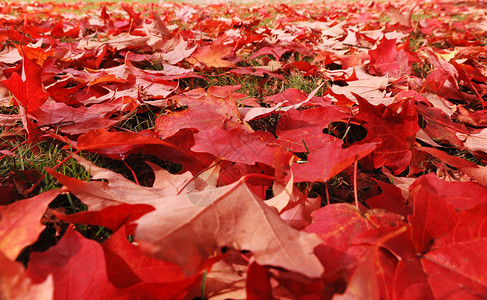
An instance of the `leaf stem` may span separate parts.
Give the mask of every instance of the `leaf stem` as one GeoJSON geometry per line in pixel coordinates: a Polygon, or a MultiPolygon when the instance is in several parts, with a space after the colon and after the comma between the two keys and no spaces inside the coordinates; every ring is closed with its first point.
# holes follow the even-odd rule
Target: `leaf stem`
{"type": "Polygon", "coordinates": [[[196,174],[187,182],[184,185],[178,192],[177,195],[178,195],[194,180],[199,176],[205,172],[206,171],[214,167],[223,161],[224,160],[220,160],[216,162],[211,164],[211,165],[200,171],[196,174]]]}
{"type": "Polygon", "coordinates": [[[325,191],[326,195],[327,205],[330,205],[330,200],[328,187],[328,183],[326,181],[325,184],[325,191]]]}
{"type": "Polygon", "coordinates": [[[355,157],[354,168],[353,186],[354,191],[355,207],[356,205],[357,209],[361,209],[359,207],[358,197],[357,188],[357,172],[358,156],[355,157]]]}
{"type": "Polygon", "coordinates": [[[140,184],[136,175],[133,169],[127,164],[125,160],[122,160],[125,165],[131,172],[133,176],[136,183],[136,184],[140,185],[140,184]]]}

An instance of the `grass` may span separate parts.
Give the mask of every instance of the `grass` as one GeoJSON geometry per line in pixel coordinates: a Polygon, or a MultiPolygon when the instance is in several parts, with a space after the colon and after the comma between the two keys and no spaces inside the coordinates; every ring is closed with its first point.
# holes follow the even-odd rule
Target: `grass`
{"type": "Polygon", "coordinates": [[[138,107],[138,108],[124,116],[122,120],[118,123],[120,124],[113,126],[118,130],[126,130],[134,132],[138,132],[146,130],[153,130],[157,116],[160,112],[159,108],[158,110],[152,108],[147,105],[142,105],[138,107]]]}
{"type": "MultiPolygon", "coordinates": [[[[31,188],[35,188],[30,192],[35,194],[60,187],[55,181],[50,180],[50,176],[47,175],[45,168],[53,168],[59,163],[68,158],[68,154],[56,140],[47,140],[34,144],[32,144],[25,141],[17,145],[16,149],[12,151],[16,156],[5,156],[0,161],[0,176],[8,181],[10,177],[19,178],[25,182],[31,188]],[[30,172],[30,176],[25,175],[30,172]]],[[[78,165],[74,159],[70,159],[61,165],[59,171],[66,175],[72,175],[83,180],[90,178],[84,169],[78,165]]]]}
{"type": "MultiPolygon", "coordinates": [[[[16,156],[0,156],[0,175],[2,186],[14,186],[12,200],[18,200],[31,197],[46,191],[60,188],[61,184],[57,180],[47,173],[46,168],[52,169],[61,174],[84,181],[90,181],[90,175],[69,153],[61,143],[54,139],[50,139],[35,143],[30,143],[24,138],[24,142],[12,145],[11,152],[16,156]]],[[[125,162],[113,160],[91,153],[79,153],[84,157],[96,165],[112,170],[125,176],[133,181],[132,169],[142,185],[151,186],[154,180],[152,170],[144,161],[150,161],[175,172],[179,171],[177,164],[161,161],[152,156],[133,155],[128,157],[125,162]],[[131,167],[131,171],[127,166],[131,167]]],[[[70,214],[84,211],[88,208],[81,201],[71,194],[60,195],[48,206],[52,209],[60,209],[63,213],[70,214]]],[[[54,225],[58,226],[58,231],[66,228],[67,224],[58,220],[54,224],[48,223],[44,234],[39,238],[39,242],[25,250],[29,252],[33,249],[37,251],[43,251],[56,243],[53,236],[49,237],[54,225]]],[[[78,225],[77,230],[87,237],[101,242],[110,236],[111,232],[104,227],[87,225],[78,225]]],[[[138,114],[129,119],[130,124],[123,124],[128,128],[144,130],[145,122],[140,120],[144,117],[138,114]]],[[[28,254],[24,252],[19,258],[20,262],[27,263],[28,254]]]]}
{"type": "MultiPolygon", "coordinates": [[[[284,74],[284,80],[276,78],[271,78],[266,75],[265,77],[261,77],[252,75],[233,75],[220,70],[210,74],[206,73],[200,73],[200,75],[205,76],[205,79],[197,78],[193,78],[183,79],[179,85],[184,89],[190,89],[200,87],[206,89],[213,86],[241,85],[241,88],[236,91],[257,99],[263,104],[266,97],[280,93],[290,88],[296,88],[306,93],[310,93],[322,83],[322,79],[309,76],[304,76],[298,71],[294,71],[284,74]]],[[[324,90],[320,90],[317,94],[317,96],[321,96],[324,90]]]]}
{"type": "MultiPolygon", "coordinates": [[[[280,91],[282,92],[287,89],[291,88],[295,88],[304,92],[308,94],[314,90],[322,83],[322,79],[318,77],[308,76],[303,76],[299,71],[295,71],[288,75],[282,86],[280,91]]],[[[324,89],[320,89],[317,94],[317,96],[321,96],[324,89]]]]}

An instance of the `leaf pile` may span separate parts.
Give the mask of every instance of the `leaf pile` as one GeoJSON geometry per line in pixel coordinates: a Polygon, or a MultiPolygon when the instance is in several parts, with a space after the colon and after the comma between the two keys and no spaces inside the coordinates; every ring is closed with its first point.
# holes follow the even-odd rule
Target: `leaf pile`
{"type": "Polygon", "coordinates": [[[352,2],[289,4],[210,4],[202,6],[179,3],[137,4],[106,3],[101,7],[77,3],[8,2],[0,3],[1,139],[2,185],[0,191],[0,298],[71,299],[190,299],[198,296],[213,299],[478,299],[487,297],[487,277],[485,273],[487,241],[487,113],[487,13],[482,1],[352,2]],[[24,158],[41,156],[45,143],[59,150],[47,169],[23,165],[24,158]]]}

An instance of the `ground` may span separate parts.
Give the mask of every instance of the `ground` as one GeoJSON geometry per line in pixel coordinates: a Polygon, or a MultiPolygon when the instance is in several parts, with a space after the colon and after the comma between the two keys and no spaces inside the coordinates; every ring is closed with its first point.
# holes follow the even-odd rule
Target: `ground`
{"type": "Polygon", "coordinates": [[[66,299],[77,298],[217,299],[378,298],[469,299],[487,297],[487,278],[481,268],[487,261],[480,249],[487,247],[485,220],[487,209],[486,179],[487,23],[486,4],[482,1],[256,2],[221,3],[143,2],[11,2],[0,4],[0,96],[0,261],[2,261],[0,298],[66,299]]]}

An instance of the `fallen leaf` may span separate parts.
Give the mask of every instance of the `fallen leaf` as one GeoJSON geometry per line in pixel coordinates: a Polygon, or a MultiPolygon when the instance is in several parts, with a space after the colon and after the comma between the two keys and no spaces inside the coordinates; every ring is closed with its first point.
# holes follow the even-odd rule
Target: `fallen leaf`
{"type": "Polygon", "coordinates": [[[412,210],[410,206],[406,204],[406,200],[403,196],[403,194],[400,188],[394,185],[385,183],[377,180],[377,182],[382,192],[380,195],[367,199],[366,202],[371,209],[379,208],[381,209],[385,209],[391,212],[401,215],[406,216],[411,214],[412,210]]]}
{"type": "Polygon", "coordinates": [[[33,252],[30,257],[27,273],[34,283],[44,282],[49,276],[53,279],[54,287],[54,299],[82,298],[87,297],[95,299],[102,297],[120,297],[121,293],[108,281],[103,251],[101,245],[94,241],[88,240],[69,227],[63,237],[57,245],[49,249],[45,252],[33,252]],[[85,278],[90,278],[89,282],[85,278]],[[82,274],[85,276],[78,276],[82,274]]]}
{"type": "Polygon", "coordinates": [[[421,260],[424,269],[429,274],[428,281],[435,298],[452,297],[456,297],[464,299],[480,297],[481,298],[487,296],[487,284],[482,267],[486,261],[485,256],[481,254],[478,250],[487,247],[487,238],[483,238],[462,243],[454,244],[428,253],[421,260]]]}
{"type": "Polygon", "coordinates": [[[390,5],[387,8],[387,14],[390,18],[391,20],[391,24],[398,24],[407,27],[407,28],[412,27],[412,21],[411,19],[415,6],[412,8],[405,8],[397,7],[390,5]]]}
{"type": "Polygon", "coordinates": [[[414,193],[417,189],[423,189],[428,190],[432,193],[437,195],[456,208],[461,210],[473,208],[478,205],[487,203],[487,199],[486,188],[478,183],[466,181],[462,182],[451,182],[442,180],[433,174],[432,173],[422,176],[415,180],[413,184],[409,187],[410,193],[414,193]]]}
{"type": "Polygon", "coordinates": [[[148,41],[149,37],[145,36],[139,36],[131,35],[127,33],[122,33],[115,36],[109,38],[107,42],[106,42],[109,46],[114,48],[118,50],[125,49],[137,49],[141,47],[148,41]]]}
{"type": "Polygon", "coordinates": [[[93,105],[87,108],[85,107],[72,107],[62,103],[52,102],[48,102],[31,114],[39,121],[38,126],[42,128],[54,128],[60,132],[72,135],[86,133],[91,130],[104,129],[109,127],[119,122],[119,118],[111,118],[117,111],[120,105],[106,103],[93,105]]]}
{"type": "Polygon", "coordinates": [[[332,294],[336,293],[342,289],[350,279],[362,259],[364,259],[365,266],[359,272],[364,272],[370,274],[370,258],[366,257],[370,246],[363,243],[354,243],[354,240],[357,236],[366,232],[371,228],[381,228],[381,226],[394,227],[402,223],[400,216],[385,211],[375,210],[368,211],[362,215],[357,208],[349,204],[332,204],[321,208],[315,211],[312,215],[313,222],[304,230],[315,233],[322,239],[324,244],[317,247],[315,253],[319,257],[325,268],[325,273],[323,276],[323,280],[330,285],[329,289],[332,294]]]}
{"type": "Polygon", "coordinates": [[[83,134],[79,136],[77,143],[77,148],[80,150],[86,150],[102,154],[115,159],[123,158],[136,148],[141,146],[150,144],[155,145],[163,145],[164,147],[175,148],[173,145],[163,141],[153,136],[144,136],[139,133],[129,132],[111,132],[103,128],[104,129],[95,129],[83,134]]]}
{"type": "Polygon", "coordinates": [[[459,139],[463,141],[464,146],[468,149],[472,151],[478,151],[487,152],[487,129],[483,129],[479,131],[480,132],[466,134],[459,132],[456,135],[459,139]]]}
{"type": "Polygon", "coordinates": [[[376,143],[371,143],[359,145],[353,145],[344,149],[340,146],[344,143],[340,140],[330,141],[323,147],[309,154],[307,163],[293,164],[292,168],[291,168],[295,177],[294,182],[312,182],[319,181],[326,182],[352,164],[356,161],[372,153],[377,147],[376,143]]]}
{"type": "Polygon", "coordinates": [[[143,204],[136,204],[132,205],[126,204],[122,204],[117,206],[112,206],[106,207],[98,211],[85,211],[68,215],[60,213],[54,210],[53,213],[56,217],[63,221],[75,224],[85,224],[105,227],[113,231],[116,231],[126,224],[130,223],[137,219],[142,215],[155,209],[151,206],[143,204]]]}
{"type": "Polygon", "coordinates": [[[0,252],[11,260],[14,261],[24,247],[31,245],[38,239],[40,233],[45,229],[45,225],[40,222],[45,212],[49,203],[54,200],[56,196],[60,194],[60,190],[52,190],[27,199],[22,200],[6,205],[0,206],[0,252]]]}
{"type": "Polygon", "coordinates": [[[53,299],[53,281],[51,276],[47,277],[45,281],[37,283],[33,283],[26,273],[24,267],[19,262],[13,261],[0,252],[0,262],[2,266],[0,273],[0,299],[27,299],[29,298],[44,299],[48,300],[53,299]]]}
{"type": "Polygon", "coordinates": [[[312,255],[313,249],[319,242],[316,237],[293,229],[282,220],[274,209],[270,208],[252,194],[243,178],[233,184],[218,188],[210,187],[202,191],[177,194],[168,194],[159,189],[139,186],[110,171],[100,168],[92,168],[95,178],[107,178],[110,183],[93,181],[85,182],[52,171],[48,172],[55,177],[92,210],[98,210],[123,203],[153,205],[157,210],[144,216],[137,221],[136,238],[147,251],[160,258],[180,265],[187,274],[191,274],[218,250],[222,247],[230,247],[240,250],[251,251],[259,264],[275,266],[298,272],[310,277],[319,277],[323,270],[317,259],[312,255]],[[176,255],[182,241],[190,241],[185,246],[186,255],[176,255]],[[194,233],[199,239],[187,240],[188,231],[194,233]],[[252,229],[251,224],[261,224],[252,229]],[[248,235],[254,237],[249,240],[248,235]]]}
{"type": "Polygon", "coordinates": [[[233,68],[237,66],[234,63],[224,58],[234,55],[233,46],[223,44],[223,39],[219,42],[215,42],[208,46],[200,47],[194,52],[190,58],[186,59],[195,66],[198,63],[206,67],[211,68],[233,68]]]}
{"type": "Polygon", "coordinates": [[[273,56],[276,61],[280,60],[281,56],[287,52],[291,51],[291,49],[287,49],[279,47],[263,47],[257,51],[252,54],[248,59],[251,60],[256,58],[262,55],[269,55],[273,56]]]}
{"type": "Polygon", "coordinates": [[[449,155],[439,149],[422,147],[418,147],[418,150],[428,153],[438,158],[445,163],[454,167],[468,175],[477,182],[487,188],[487,171],[486,167],[480,166],[474,163],[459,157],[449,155]]]}
{"type": "Polygon", "coordinates": [[[272,299],[272,288],[269,279],[270,275],[265,267],[259,265],[255,262],[251,262],[248,268],[247,272],[246,295],[246,299],[272,299]]]}
{"type": "Polygon", "coordinates": [[[181,38],[180,38],[178,43],[174,45],[174,49],[168,51],[161,54],[161,58],[168,62],[170,64],[174,65],[183,60],[191,56],[194,51],[196,50],[197,46],[191,47],[193,48],[188,48],[188,42],[181,38]]]}
{"type": "Polygon", "coordinates": [[[278,138],[275,143],[284,147],[286,150],[298,153],[311,153],[316,151],[326,146],[327,143],[335,143],[339,138],[326,134],[322,134],[324,129],[322,126],[304,127],[299,128],[295,129],[283,130],[279,130],[280,125],[278,125],[278,138]]]}
{"type": "Polygon", "coordinates": [[[359,112],[355,117],[366,122],[363,126],[367,129],[367,137],[360,143],[377,143],[377,148],[372,154],[372,158],[375,168],[386,166],[391,168],[394,174],[398,174],[404,171],[408,166],[412,157],[412,149],[416,133],[419,129],[417,112],[414,103],[414,99],[417,94],[413,91],[396,95],[399,105],[390,105],[386,107],[382,104],[377,106],[372,105],[365,99],[355,94],[359,103],[359,112]]]}
{"type": "Polygon", "coordinates": [[[155,131],[161,139],[164,139],[172,136],[180,130],[186,128],[196,129],[202,131],[216,127],[220,125],[225,121],[225,117],[220,114],[208,111],[203,114],[198,110],[191,108],[187,108],[187,109],[169,114],[159,116],[156,120],[155,131]]]}
{"type": "Polygon", "coordinates": [[[42,68],[25,56],[22,61],[22,72],[20,76],[18,73],[13,73],[9,79],[0,81],[0,83],[6,87],[10,91],[17,101],[18,105],[22,105],[28,113],[34,111],[38,108],[48,99],[49,95],[44,90],[41,78],[42,72],[42,68]]]}
{"type": "MultiPolygon", "coordinates": [[[[246,282],[248,265],[248,261],[242,257],[240,253],[236,251],[231,251],[225,253],[225,257],[221,260],[212,265],[211,270],[207,273],[205,283],[205,288],[206,298],[214,300],[237,299],[247,299],[246,292],[246,282]]],[[[201,295],[201,288],[199,288],[194,292],[195,297],[201,295]]]]}
{"type": "Polygon", "coordinates": [[[237,127],[230,130],[225,130],[219,127],[214,127],[194,134],[195,144],[191,149],[192,151],[209,153],[218,158],[241,163],[252,165],[257,162],[261,162],[268,165],[272,165],[274,161],[274,155],[277,148],[270,146],[274,139],[272,135],[266,132],[249,132],[241,127],[237,127]]]}
{"type": "Polygon", "coordinates": [[[180,293],[184,294],[184,290],[189,290],[189,286],[196,284],[200,279],[200,274],[190,277],[186,277],[182,271],[177,265],[163,261],[157,259],[144,254],[134,245],[128,242],[126,228],[121,228],[112,234],[102,245],[105,257],[107,274],[109,281],[115,286],[119,288],[129,287],[144,282],[160,283],[161,289],[164,285],[168,293],[175,294],[180,293]]]}
{"type": "Polygon", "coordinates": [[[368,101],[375,105],[383,103],[382,104],[389,105],[392,101],[391,97],[387,97],[385,90],[388,85],[389,80],[387,76],[382,77],[378,76],[373,78],[357,80],[348,82],[346,86],[333,85],[330,90],[333,92],[332,96],[336,96],[333,94],[343,95],[349,100],[357,103],[356,96],[355,98],[354,93],[359,95],[365,98],[370,99],[368,101]]]}
{"type": "Polygon", "coordinates": [[[245,183],[245,178],[231,185],[173,197],[168,197],[162,201],[151,203],[157,210],[144,216],[137,221],[136,239],[143,244],[146,251],[159,258],[177,263],[187,274],[191,274],[195,271],[195,267],[200,265],[222,247],[231,247],[237,250],[246,250],[251,251],[257,263],[286,269],[314,278],[319,277],[324,269],[313,254],[313,250],[319,243],[317,238],[294,229],[281,220],[276,211],[270,208],[252,194],[245,183]],[[189,233],[195,237],[188,243],[187,237],[189,233]],[[179,252],[181,245],[184,245],[185,253],[179,252]]]}

